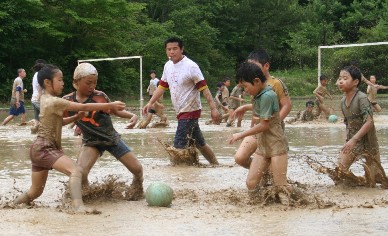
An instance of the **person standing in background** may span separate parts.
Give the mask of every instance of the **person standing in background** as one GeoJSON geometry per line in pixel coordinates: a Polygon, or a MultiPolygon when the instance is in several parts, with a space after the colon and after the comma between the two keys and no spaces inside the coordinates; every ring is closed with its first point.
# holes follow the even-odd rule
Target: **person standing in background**
{"type": "MultiPolygon", "coordinates": [[[[228,77],[224,77],[223,79],[224,87],[225,87],[223,91],[222,92],[222,102],[227,104],[228,107],[229,101],[229,97],[230,95],[229,88],[231,84],[230,82],[230,78],[228,77]]],[[[224,115],[222,116],[222,120],[223,122],[227,122],[229,116],[229,112],[228,110],[224,110],[224,115]]]]}
{"type": "Polygon", "coordinates": [[[37,76],[40,69],[47,63],[45,60],[41,59],[37,59],[32,69],[35,73],[33,77],[32,84],[33,93],[31,98],[31,102],[33,107],[34,113],[34,125],[31,129],[31,134],[33,134],[37,133],[39,125],[40,104],[39,100],[42,92],[42,89],[38,82],[37,76]]]}
{"type": "Polygon", "coordinates": [[[149,98],[151,98],[158,85],[159,80],[160,79],[156,78],[156,72],[155,70],[151,70],[150,73],[150,78],[151,76],[149,87],[148,85],[147,91],[149,94],[149,98]]]}

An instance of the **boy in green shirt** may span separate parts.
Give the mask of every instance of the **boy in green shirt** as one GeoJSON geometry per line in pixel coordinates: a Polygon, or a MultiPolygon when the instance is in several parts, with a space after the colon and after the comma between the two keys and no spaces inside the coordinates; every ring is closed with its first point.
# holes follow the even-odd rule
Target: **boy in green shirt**
{"type": "MultiPolygon", "coordinates": [[[[237,73],[237,82],[241,84],[245,91],[254,97],[253,106],[253,115],[260,119],[260,123],[245,131],[233,134],[229,141],[229,145],[248,136],[254,135],[257,139],[257,148],[254,154],[249,170],[246,182],[249,193],[255,193],[258,191],[260,182],[270,165],[273,175],[274,184],[285,189],[290,193],[292,189],[287,182],[287,176],[288,148],[287,141],[281,123],[279,115],[279,108],[278,99],[276,94],[271,87],[267,85],[265,76],[258,65],[249,62],[242,64],[237,73]]],[[[279,194],[282,204],[284,198],[279,194]]]]}

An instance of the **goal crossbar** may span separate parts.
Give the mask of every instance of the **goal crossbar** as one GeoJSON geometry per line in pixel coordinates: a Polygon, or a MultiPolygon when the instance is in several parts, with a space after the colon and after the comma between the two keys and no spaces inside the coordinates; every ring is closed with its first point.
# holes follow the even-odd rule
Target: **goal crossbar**
{"type": "Polygon", "coordinates": [[[144,101],[143,94],[142,69],[142,56],[130,56],[126,57],[105,58],[87,59],[77,60],[78,64],[82,63],[83,62],[88,62],[97,61],[95,62],[102,61],[109,61],[120,60],[135,59],[139,59],[140,61],[140,99],[139,97],[140,103],[140,117],[142,117],[142,113],[143,103],[144,101]]]}
{"type": "MultiPolygon", "coordinates": [[[[383,45],[388,45],[388,42],[373,42],[369,43],[351,44],[334,45],[322,46],[318,46],[318,78],[321,74],[321,49],[336,48],[356,47],[368,46],[383,45]]],[[[319,83],[319,77],[318,79],[318,85],[319,83]]]]}

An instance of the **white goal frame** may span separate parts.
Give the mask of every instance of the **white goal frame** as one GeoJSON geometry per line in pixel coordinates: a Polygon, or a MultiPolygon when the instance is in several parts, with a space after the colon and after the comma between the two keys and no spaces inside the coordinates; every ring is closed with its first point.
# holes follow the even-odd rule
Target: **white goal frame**
{"type": "Polygon", "coordinates": [[[321,49],[337,48],[354,47],[370,46],[377,45],[388,45],[388,42],[371,42],[373,43],[369,43],[351,44],[336,45],[324,46],[318,46],[318,85],[319,83],[319,77],[321,74],[321,49]]]}
{"type": "Polygon", "coordinates": [[[139,97],[140,103],[140,116],[142,119],[142,111],[144,99],[143,96],[143,91],[142,68],[142,56],[130,56],[126,57],[123,57],[107,58],[89,59],[77,60],[78,64],[82,63],[83,62],[102,61],[107,61],[122,60],[135,59],[139,59],[140,61],[140,79],[139,77],[140,83],[140,99],[139,97]]]}

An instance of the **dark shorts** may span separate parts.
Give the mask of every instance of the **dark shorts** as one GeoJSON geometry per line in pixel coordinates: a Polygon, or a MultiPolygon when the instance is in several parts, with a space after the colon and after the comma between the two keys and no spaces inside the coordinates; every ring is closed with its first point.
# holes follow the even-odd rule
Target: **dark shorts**
{"type": "Polygon", "coordinates": [[[117,159],[121,157],[127,153],[132,151],[132,149],[128,146],[124,142],[121,138],[117,145],[111,146],[93,146],[85,144],[85,146],[88,146],[96,148],[100,153],[101,156],[104,152],[105,151],[107,151],[117,159]]]}
{"type": "Polygon", "coordinates": [[[185,148],[194,143],[195,141],[195,145],[201,147],[205,145],[206,144],[198,123],[198,119],[182,119],[178,120],[178,125],[175,136],[174,141],[174,147],[177,148],[185,148]],[[187,138],[191,136],[191,139],[187,138]]]}
{"type": "Polygon", "coordinates": [[[9,114],[11,115],[18,116],[19,114],[23,114],[25,113],[24,102],[20,101],[20,105],[18,109],[16,106],[16,104],[10,107],[9,114]]]}
{"type": "Polygon", "coordinates": [[[32,104],[34,111],[34,119],[39,121],[40,107],[40,103],[38,102],[34,102],[36,101],[32,102],[32,104]]]}
{"type": "Polygon", "coordinates": [[[377,106],[377,102],[371,102],[371,105],[375,106],[376,104],[377,106]]]}
{"type": "Polygon", "coordinates": [[[46,139],[41,137],[37,137],[37,138],[33,143],[30,149],[30,157],[32,164],[32,171],[34,172],[38,172],[44,170],[51,170],[53,165],[60,157],[64,156],[64,154],[63,150],[58,150],[54,143],[46,139]]]}

